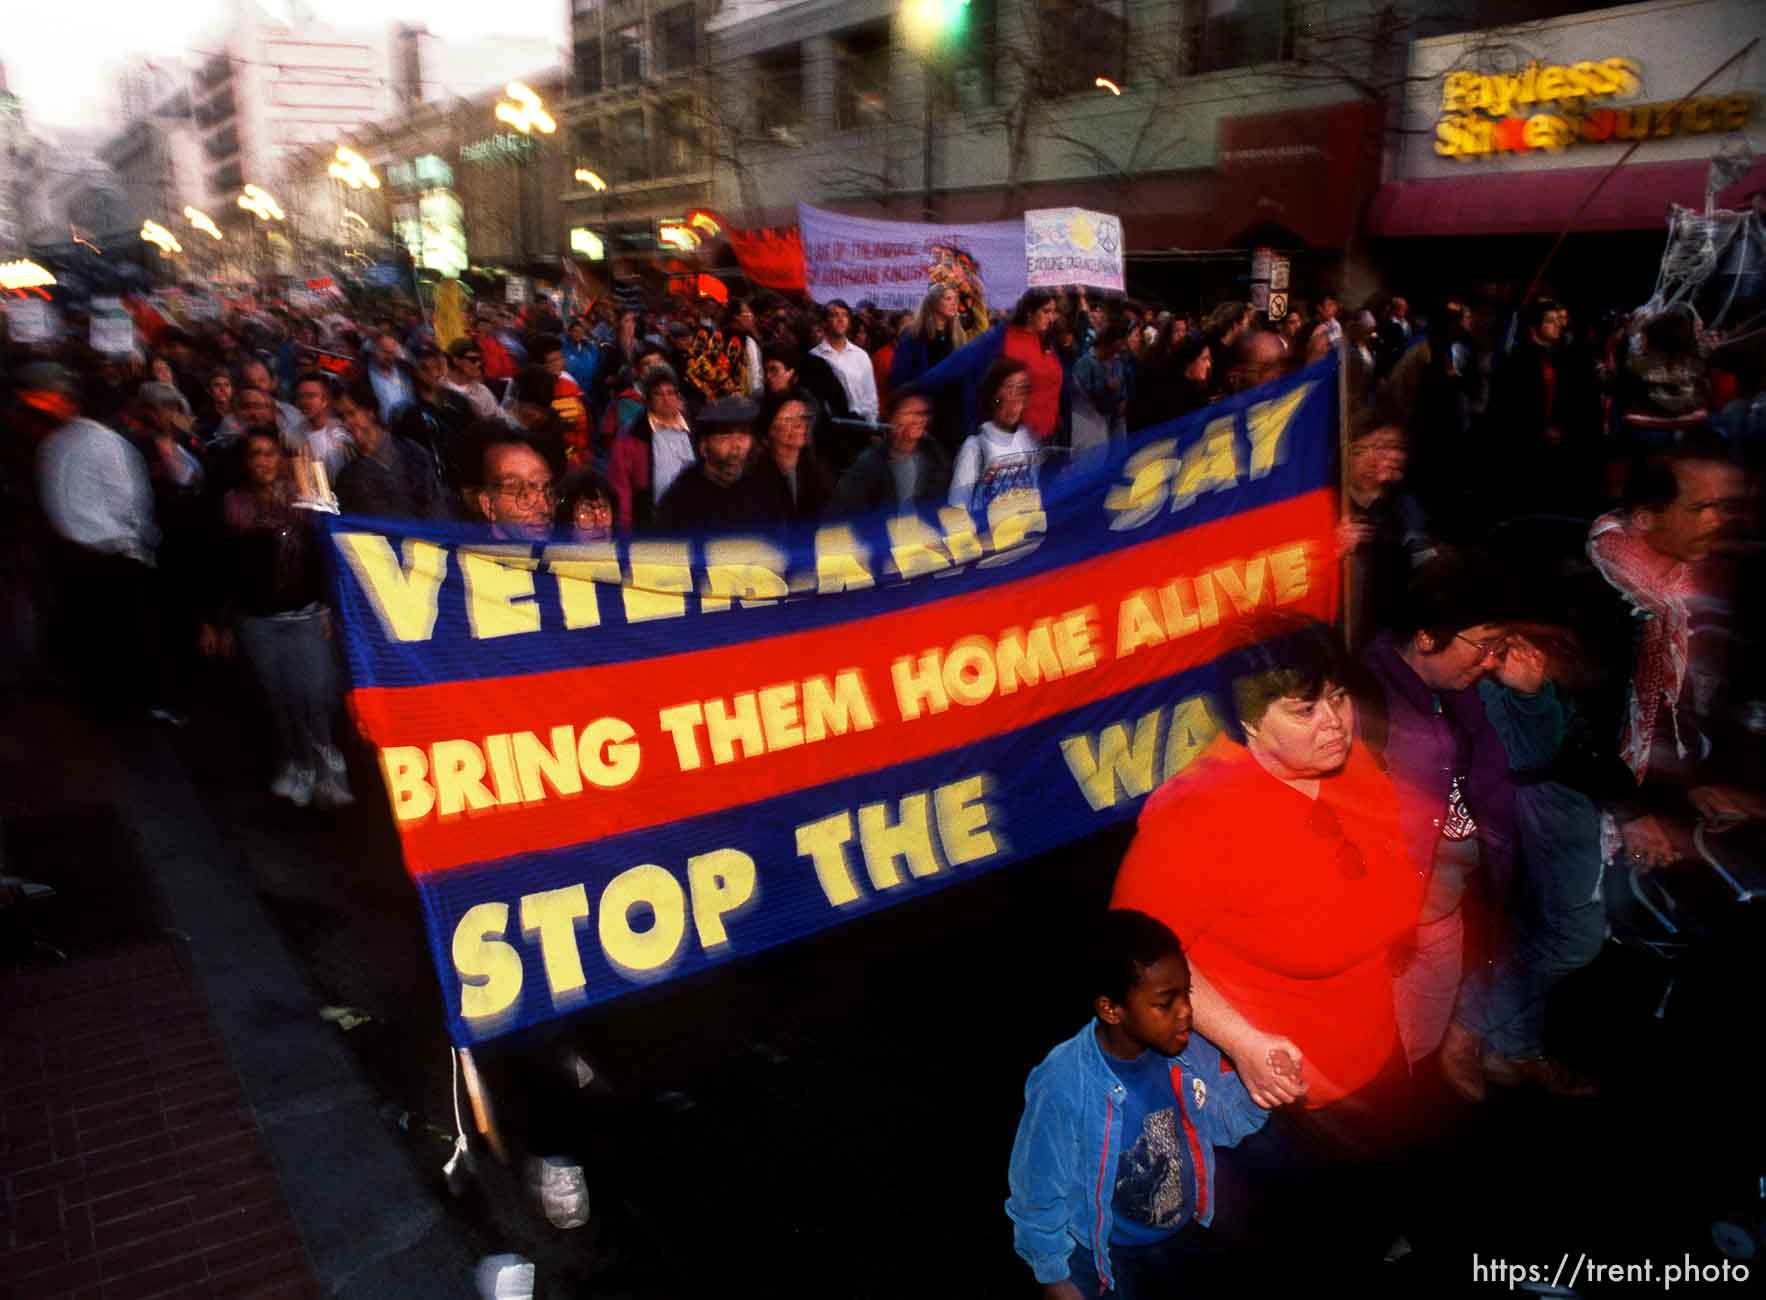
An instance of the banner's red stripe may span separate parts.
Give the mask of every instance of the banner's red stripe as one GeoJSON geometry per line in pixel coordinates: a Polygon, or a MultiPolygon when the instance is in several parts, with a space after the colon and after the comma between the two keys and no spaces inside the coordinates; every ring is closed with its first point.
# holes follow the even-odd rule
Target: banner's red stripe
{"type": "Polygon", "coordinates": [[[1222,629],[1207,629],[1117,661],[1114,655],[1120,602],[1129,594],[1289,543],[1310,539],[1308,597],[1292,607],[1326,620],[1335,612],[1335,568],[1328,540],[1333,522],[1333,492],[1321,490],[955,601],[943,600],[867,620],[667,657],[507,678],[355,691],[351,700],[364,733],[380,748],[530,731],[544,739],[560,723],[581,728],[603,715],[621,717],[636,730],[643,757],[635,778],[615,790],[586,785],[582,795],[401,824],[407,866],[416,875],[524,852],[550,849],[735,807],[974,743],[1203,663],[1220,653],[1222,629]],[[874,728],[715,766],[701,735],[706,762],[697,771],[679,771],[673,739],[658,726],[658,710],[852,668],[862,671],[877,720],[874,728]],[[1069,677],[902,722],[890,673],[893,661],[978,634],[986,637],[1095,605],[1097,666],[1069,677]]]}

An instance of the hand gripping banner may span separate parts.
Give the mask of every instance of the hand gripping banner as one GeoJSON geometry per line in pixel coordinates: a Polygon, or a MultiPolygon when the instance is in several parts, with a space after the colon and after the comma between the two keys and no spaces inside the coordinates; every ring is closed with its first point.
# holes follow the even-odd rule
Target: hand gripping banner
{"type": "Polygon", "coordinates": [[[1185,766],[1219,728],[1210,664],[1246,617],[1279,607],[1329,620],[1335,613],[1336,359],[1094,453],[1095,460],[1018,476],[986,505],[836,520],[792,534],[631,540],[590,545],[499,540],[483,529],[342,517],[325,521],[355,718],[377,754],[408,868],[418,889],[454,1040],[465,1046],[664,980],[690,975],[1011,865],[1133,816],[1150,790],[1185,766]]]}

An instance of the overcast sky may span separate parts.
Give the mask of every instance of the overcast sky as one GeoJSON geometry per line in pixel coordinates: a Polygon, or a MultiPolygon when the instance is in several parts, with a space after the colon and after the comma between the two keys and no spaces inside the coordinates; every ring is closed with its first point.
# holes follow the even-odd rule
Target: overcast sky
{"type": "MultiPolygon", "coordinates": [[[[0,49],[12,91],[20,97],[32,125],[95,127],[112,124],[114,70],[137,55],[172,56],[191,50],[214,49],[213,36],[226,28],[235,0],[0,0],[0,11],[5,13],[0,49]]],[[[334,26],[385,33],[397,21],[423,22],[436,36],[463,42],[488,31],[499,35],[544,37],[560,47],[568,45],[569,0],[305,0],[304,6],[317,20],[334,26]]],[[[290,9],[289,0],[261,0],[261,7],[274,16],[286,19],[290,9]]]]}

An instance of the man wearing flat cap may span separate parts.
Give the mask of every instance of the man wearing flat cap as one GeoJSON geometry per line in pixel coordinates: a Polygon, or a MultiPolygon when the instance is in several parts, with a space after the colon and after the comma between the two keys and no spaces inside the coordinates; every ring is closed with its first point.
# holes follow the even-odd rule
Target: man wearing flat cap
{"type": "Polygon", "coordinates": [[[753,429],[759,409],[745,397],[729,396],[702,407],[694,431],[695,463],[678,477],[658,504],[657,519],[660,529],[673,532],[709,531],[782,532],[790,507],[775,482],[750,473],[754,444],[753,429]]]}

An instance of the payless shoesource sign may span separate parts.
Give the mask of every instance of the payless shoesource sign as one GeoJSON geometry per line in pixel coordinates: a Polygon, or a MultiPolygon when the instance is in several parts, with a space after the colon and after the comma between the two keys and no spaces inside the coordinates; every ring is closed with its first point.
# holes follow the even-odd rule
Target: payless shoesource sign
{"type": "Polygon", "coordinates": [[[1745,127],[1757,109],[1757,96],[1747,93],[1696,96],[1677,106],[1677,101],[1631,103],[1643,88],[1641,66],[1629,58],[1615,57],[1564,65],[1533,62],[1517,74],[1494,74],[1458,71],[1445,74],[1433,148],[1437,155],[1468,161],[1539,151],[1557,152],[1576,147],[1705,133],[1724,133],[1745,127]]]}

